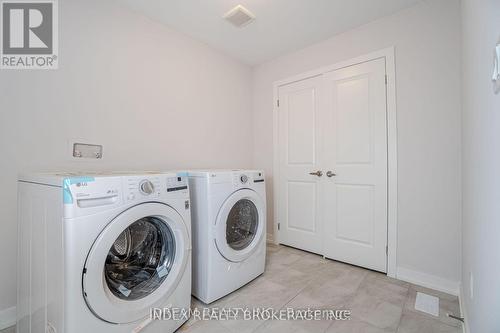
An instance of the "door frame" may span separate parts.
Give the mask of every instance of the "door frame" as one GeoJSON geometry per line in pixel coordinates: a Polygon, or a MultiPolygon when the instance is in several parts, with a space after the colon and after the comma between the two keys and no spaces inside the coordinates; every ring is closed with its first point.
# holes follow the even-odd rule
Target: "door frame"
{"type": "Polygon", "coordinates": [[[279,87],[288,84],[321,75],[321,74],[381,58],[385,58],[387,82],[386,88],[387,114],[387,147],[388,197],[387,246],[387,276],[396,278],[397,266],[397,225],[398,219],[397,210],[398,194],[397,177],[398,173],[397,168],[397,121],[396,92],[395,53],[394,46],[369,53],[364,55],[306,72],[284,79],[273,82],[273,186],[274,190],[273,199],[274,216],[273,227],[273,242],[279,245],[278,221],[277,221],[279,186],[279,149],[278,116],[278,93],[279,87]]]}

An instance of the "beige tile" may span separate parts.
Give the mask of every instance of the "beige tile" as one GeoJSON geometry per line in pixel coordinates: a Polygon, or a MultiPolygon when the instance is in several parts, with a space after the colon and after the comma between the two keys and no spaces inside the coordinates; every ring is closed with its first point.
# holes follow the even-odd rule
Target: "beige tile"
{"type": "MultiPolygon", "coordinates": [[[[240,308],[252,310],[256,308],[270,308],[279,310],[297,294],[301,287],[300,285],[293,286],[292,281],[287,287],[282,283],[273,281],[267,278],[260,278],[251,285],[242,289],[237,296],[224,304],[225,307],[240,308]]],[[[245,320],[236,320],[232,321],[221,322],[222,325],[231,330],[241,333],[251,332],[264,323],[264,320],[255,320],[251,321],[245,320]]],[[[299,271],[294,273],[301,274],[299,271]]]]}
{"type": "Polygon", "coordinates": [[[325,259],[325,264],[322,268],[321,274],[316,274],[317,279],[330,279],[334,278],[348,274],[356,274],[354,275],[362,274],[364,278],[367,273],[363,271],[358,269],[353,266],[348,265],[335,261],[325,259]]]}
{"type": "Polygon", "coordinates": [[[186,323],[175,332],[182,333],[231,333],[231,331],[226,328],[218,321],[209,320],[205,321],[203,320],[199,320],[191,323],[186,323]]]}
{"type": "Polygon", "coordinates": [[[345,307],[353,296],[358,288],[365,275],[360,272],[343,269],[341,270],[332,270],[327,273],[323,272],[315,279],[310,282],[287,306],[292,307],[301,308],[312,307],[323,308],[327,307],[335,309],[341,309],[345,307]]]}
{"type": "Polygon", "coordinates": [[[284,248],[277,252],[271,253],[266,257],[266,265],[276,265],[276,264],[288,266],[296,262],[306,255],[302,254],[304,253],[299,253],[297,250],[293,249],[284,248]]]}
{"type": "Polygon", "coordinates": [[[415,313],[404,313],[401,319],[400,325],[397,332],[400,333],[462,333],[462,328],[445,324],[438,320],[428,318],[419,314],[415,313]]]}
{"type": "Polygon", "coordinates": [[[279,309],[298,293],[294,290],[286,287],[279,283],[277,283],[265,278],[260,278],[253,283],[253,284],[241,289],[237,295],[237,296],[224,303],[224,306],[243,307],[273,307],[279,309]]]}
{"type": "Polygon", "coordinates": [[[306,274],[319,274],[325,267],[329,261],[318,255],[307,254],[303,256],[298,260],[292,263],[290,267],[294,269],[302,272],[306,274]]]}
{"type": "Polygon", "coordinates": [[[368,271],[357,267],[329,260],[326,260],[326,263],[321,271],[316,274],[315,283],[321,283],[327,281],[336,281],[342,284],[349,284],[353,288],[357,289],[362,281],[367,275],[368,271]]]}
{"type": "Polygon", "coordinates": [[[266,262],[265,269],[265,270],[262,276],[266,277],[274,274],[277,272],[285,270],[288,266],[283,265],[278,263],[279,262],[270,263],[272,262],[266,262]]]}
{"type": "Polygon", "coordinates": [[[403,307],[408,297],[409,289],[409,285],[401,283],[396,280],[388,278],[384,275],[376,273],[378,274],[368,274],[362,282],[357,292],[358,295],[368,295],[398,306],[403,307]]]}
{"type": "Polygon", "coordinates": [[[331,293],[331,292],[326,295],[320,294],[321,296],[317,297],[318,293],[314,290],[314,296],[309,289],[300,293],[289,302],[285,305],[288,307],[297,309],[314,308],[326,308],[334,310],[340,310],[345,309],[347,305],[352,297],[352,295],[344,295],[340,293],[336,295],[331,293]]]}
{"type": "Polygon", "coordinates": [[[408,297],[404,309],[405,313],[417,313],[421,315],[430,319],[437,319],[446,324],[455,326],[460,327],[461,323],[455,319],[449,318],[446,313],[452,313],[460,317],[460,308],[459,304],[458,297],[448,294],[430,289],[414,285],[410,285],[408,297]],[[416,292],[422,292],[439,298],[439,318],[426,313],[416,310],[415,308],[416,292]]]}
{"type": "Polygon", "coordinates": [[[349,305],[353,318],[370,324],[379,328],[391,330],[397,330],[402,313],[402,306],[395,305],[377,297],[372,296],[365,294],[357,294],[349,305]]]}
{"type": "Polygon", "coordinates": [[[290,320],[269,320],[259,327],[255,332],[260,333],[280,333],[284,332],[289,333],[316,333],[325,332],[331,323],[330,321],[324,320],[298,320],[294,321],[290,320]]]}
{"type": "Polygon", "coordinates": [[[290,267],[284,266],[282,269],[271,271],[264,274],[264,278],[279,284],[285,287],[298,292],[306,287],[315,277],[311,274],[307,274],[296,270],[290,267]]]}
{"type": "Polygon", "coordinates": [[[364,322],[358,320],[352,319],[353,320],[341,321],[336,321],[328,328],[327,333],[394,333],[396,330],[386,329],[382,329],[364,322]]]}
{"type": "Polygon", "coordinates": [[[256,331],[259,327],[265,323],[265,321],[263,320],[230,320],[228,321],[221,321],[220,324],[226,329],[234,333],[251,333],[256,331]]]}

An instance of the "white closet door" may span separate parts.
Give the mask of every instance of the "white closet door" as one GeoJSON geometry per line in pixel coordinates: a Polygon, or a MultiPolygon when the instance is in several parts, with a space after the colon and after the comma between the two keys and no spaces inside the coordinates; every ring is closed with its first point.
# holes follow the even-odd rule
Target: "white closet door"
{"type": "Polygon", "coordinates": [[[325,169],[325,175],[329,171],[336,175],[328,174],[324,179],[324,193],[321,204],[324,220],[324,256],[386,273],[387,217],[387,145],[385,59],[378,59],[323,74],[323,88],[324,100],[322,110],[323,114],[323,153],[322,158],[325,169]]]}
{"type": "Polygon", "coordinates": [[[280,243],[317,253],[323,253],[322,243],[321,204],[321,193],[320,182],[324,177],[309,174],[320,169],[320,146],[321,142],[320,125],[319,91],[322,81],[320,77],[311,78],[279,87],[278,131],[279,143],[279,170],[278,207],[277,217],[279,222],[279,235],[280,243]]]}

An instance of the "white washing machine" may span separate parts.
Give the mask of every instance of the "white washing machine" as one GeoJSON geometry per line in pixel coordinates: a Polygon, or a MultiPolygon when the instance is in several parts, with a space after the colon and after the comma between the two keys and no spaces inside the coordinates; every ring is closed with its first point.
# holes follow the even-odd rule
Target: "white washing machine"
{"type": "Polygon", "coordinates": [[[192,289],[193,295],[205,303],[210,303],[230,293],[246,284],[263,273],[265,268],[266,242],[266,202],[264,172],[256,170],[214,170],[210,171],[190,171],[188,175],[191,194],[193,237],[193,282],[192,289]]]}
{"type": "Polygon", "coordinates": [[[153,308],[166,309],[167,319],[173,308],[189,310],[191,293],[191,232],[188,182],[186,177],[173,173],[139,175],[129,174],[92,175],[64,174],[21,176],[19,180],[19,233],[18,306],[17,333],[24,333],[132,333],[174,332],[188,317],[182,316],[176,320],[152,320],[150,316],[153,308]]]}

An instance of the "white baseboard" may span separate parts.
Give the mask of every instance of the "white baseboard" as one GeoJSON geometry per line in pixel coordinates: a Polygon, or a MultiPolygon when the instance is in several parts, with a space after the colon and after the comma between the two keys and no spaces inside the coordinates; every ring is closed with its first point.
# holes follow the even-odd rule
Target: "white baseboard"
{"type": "Polygon", "coordinates": [[[462,326],[463,329],[463,333],[469,333],[470,331],[468,324],[468,315],[465,300],[467,294],[466,294],[463,289],[463,285],[461,282],[460,286],[460,290],[459,301],[461,315],[464,319],[464,323],[462,326]]]}
{"type": "Polygon", "coordinates": [[[16,306],[2,310],[0,310],[0,330],[2,330],[10,327],[15,325],[16,323],[16,306]]]}
{"type": "Polygon", "coordinates": [[[459,296],[460,292],[460,283],[425,273],[402,267],[397,267],[397,279],[398,279],[418,285],[428,288],[443,292],[457,296],[459,296]]]}

